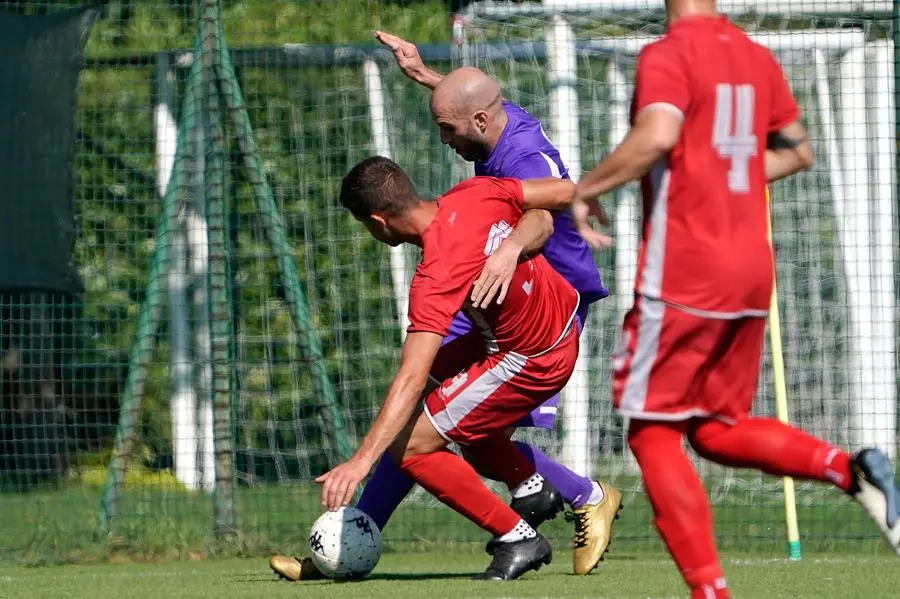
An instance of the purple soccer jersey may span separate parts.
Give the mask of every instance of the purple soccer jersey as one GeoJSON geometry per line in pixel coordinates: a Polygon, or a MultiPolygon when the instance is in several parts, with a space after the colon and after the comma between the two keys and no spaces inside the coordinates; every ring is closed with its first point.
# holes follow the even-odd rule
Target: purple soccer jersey
{"type": "MultiPolygon", "coordinates": [[[[475,174],[479,176],[508,177],[523,179],[554,177],[568,179],[568,173],[558,151],[546,136],[540,122],[516,104],[505,100],[503,104],[508,120],[495,147],[486,159],[475,163],[475,174]]],[[[609,292],[602,283],[600,273],[587,244],[577,232],[566,210],[554,216],[554,232],[542,249],[543,254],[552,267],[580,293],[581,301],[578,311],[579,331],[585,322],[590,304],[608,296],[609,292]]],[[[550,429],[554,426],[559,398],[558,394],[543,404],[520,422],[520,426],[531,426],[550,429]]],[[[458,313],[452,323],[445,342],[471,331],[472,325],[462,313],[458,313]]]]}
{"type": "MultiPolygon", "coordinates": [[[[568,179],[568,173],[558,151],[546,136],[540,122],[520,107],[508,101],[504,101],[503,105],[508,121],[495,147],[486,160],[475,162],[475,174],[479,176],[508,177],[523,179],[554,177],[568,179]]],[[[600,273],[587,244],[576,231],[568,211],[562,211],[554,217],[554,233],[542,248],[542,253],[553,268],[569,282],[579,293],[583,303],[588,305],[610,294],[601,281],[600,273]]]]}

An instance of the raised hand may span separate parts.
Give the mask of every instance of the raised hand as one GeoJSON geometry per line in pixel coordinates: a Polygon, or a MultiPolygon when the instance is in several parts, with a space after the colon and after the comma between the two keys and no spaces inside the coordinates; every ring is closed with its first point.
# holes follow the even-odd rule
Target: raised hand
{"type": "Polygon", "coordinates": [[[426,67],[415,45],[395,35],[382,31],[375,31],[375,36],[378,41],[389,48],[393,53],[399,67],[404,74],[418,83],[430,88],[434,88],[443,76],[431,69],[426,67]]]}

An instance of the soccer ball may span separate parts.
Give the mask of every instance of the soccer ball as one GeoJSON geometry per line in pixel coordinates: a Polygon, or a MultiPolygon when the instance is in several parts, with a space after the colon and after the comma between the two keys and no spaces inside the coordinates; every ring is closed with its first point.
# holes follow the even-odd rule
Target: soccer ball
{"type": "Polygon", "coordinates": [[[317,568],[326,576],[334,579],[349,580],[362,578],[374,569],[380,558],[382,550],[382,541],[380,531],[372,519],[365,512],[353,507],[345,506],[335,511],[329,511],[320,516],[312,526],[308,542],[312,559],[317,568]]]}

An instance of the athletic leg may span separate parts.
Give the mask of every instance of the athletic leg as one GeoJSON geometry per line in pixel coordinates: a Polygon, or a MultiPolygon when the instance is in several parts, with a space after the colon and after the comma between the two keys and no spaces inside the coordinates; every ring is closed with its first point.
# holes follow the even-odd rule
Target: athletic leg
{"type": "Polygon", "coordinates": [[[691,597],[699,599],[725,599],[729,596],[715,547],[713,516],[702,482],[682,448],[682,438],[686,428],[686,422],[662,422],[631,420],[628,432],[628,443],[641,469],[645,490],[654,512],[656,527],[691,592],[691,597]]]}
{"type": "MultiPolygon", "coordinates": [[[[598,566],[609,547],[614,522],[621,508],[621,492],[609,483],[592,480],[586,476],[580,475],[546,455],[534,446],[521,442],[516,442],[519,448],[535,466],[537,472],[559,490],[564,500],[573,510],[566,518],[574,523],[573,548],[573,572],[577,575],[586,575],[598,566]]],[[[518,427],[534,427],[554,430],[560,394],[556,394],[518,423],[518,427]]],[[[588,306],[581,306],[576,317],[576,323],[580,336],[587,314],[588,306]]]]}
{"type": "Polygon", "coordinates": [[[697,388],[709,412],[718,415],[718,419],[695,419],[689,427],[686,434],[692,446],[702,457],[727,466],[758,469],[769,474],[830,482],[847,492],[851,486],[850,455],[834,446],[775,419],[747,417],[751,409],[757,381],[765,331],[765,319],[747,318],[722,324],[720,339],[712,351],[718,360],[706,371],[697,388]]]}
{"type": "Polygon", "coordinates": [[[750,418],[730,424],[717,420],[697,420],[688,427],[688,439],[699,455],[716,463],[737,468],[752,468],[774,475],[829,482],[845,491],[850,491],[853,478],[851,472],[851,455],[834,446],[777,420],[764,418],[750,418]]]}
{"type": "Polygon", "coordinates": [[[383,455],[372,475],[366,485],[356,506],[370,516],[382,531],[392,514],[411,490],[415,483],[413,479],[399,467],[389,455],[383,455]]]}
{"type": "MultiPolygon", "coordinates": [[[[408,439],[399,439],[392,449],[395,458],[399,459],[401,469],[439,500],[492,534],[493,538],[488,551],[494,557],[487,570],[475,578],[504,580],[517,578],[526,571],[538,568],[552,559],[552,551],[548,542],[515,512],[487,488],[469,463],[446,449],[448,435],[459,436],[460,441],[466,440],[464,435],[456,435],[453,429],[439,433],[433,423],[433,415],[419,414],[408,439]]],[[[496,443],[495,463],[499,472],[507,478],[507,484],[523,486],[534,473],[534,469],[507,438],[505,443],[496,443]]],[[[500,430],[498,436],[505,439],[500,430]]]]}
{"type": "Polygon", "coordinates": [[[518,441],[514,443],[539,473],[559,490],[564,500],[575,510],[594,499],[593,503],[597,503],[603,499],[603,493],[599,486],[587,477],[579,475],[551,458],[535,447],[526,443],[518,441]],[[596,497],[591,497],[593,492],[596,497]]]}
{"type": "MultiPolygon", "coordinates": [[[[544,515],[530,513],[543,495],[555,494],[558,500],[556,511],[562,509],[562,499],[551,485],[536,473],[534,468],[507,436],[506,431],[541,403],[559,391],[569,379],[578,353],[578,336],[572,331],[550,351],[538,357],[531,358],[512,352],[504,352],[480,356],[468,370],[449,379],[425,399],[425,413],[438,435],[466,446],[465,451],[511,489],[516,512],[543,520],[544,515]]],[[[511,561],[496,551],[498,546],[492,542],[489,546],[497,564],[511,561]]],[[[472,355],[464,337],[454,344],[456,350],[472,355]]]]}
{"type": "Polygon", "coordinates": [[[647,496],[654,510],[656,527],[691,592],[691,596],[704,599],[729,597],[715,547],[713,515],[702,483],[681,445],[690,420],[695,415],[708,415],[715,407],[708,404],[701,392],[706,375],[719,358],[719,340],[726,322],[706,319],[680,311],[657,301],[639,297],[625,319],[619,344],[612,357],[614,372],[613,390],[615,407],[621,414],[630,418],[627,441],[639,464],[647,496]]]}
{"type": "MultiPolygon", "coordinates": [[[[537,448],[523,442],[516,443],[534,465],[537,471],[558,489],[566,502],[575,510],[587,504],[598,504],[603,498],[603,491],[598,483],[585,476],[580,475],[546,455],[537,448]]],[[[560,395],[557,393],[516,424],[520,428],[532,427],[554,430],[560,395]]],[[[575,324],[580,336],[589,306],[581,306],[577,315],[575,324]]]]}

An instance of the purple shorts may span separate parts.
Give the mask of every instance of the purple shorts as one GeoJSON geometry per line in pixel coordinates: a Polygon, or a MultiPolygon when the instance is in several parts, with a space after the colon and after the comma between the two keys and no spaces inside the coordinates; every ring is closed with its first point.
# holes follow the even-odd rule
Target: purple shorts
{"type": "MultiPolygon", "coordinates": [[[[559,393],[542,404],[519,422],[517,427],[527,427],[542,428],[550,430],[554,429],[559,401],[559,393]]],[[[443,341],[442,345],[471,331],[472,327],[471,323],[460,311],[452,322],[448,334],[443,341]]],[[[576,314],[576,323],[580,336],[590,305],[580,305],[576,314]]]]}

